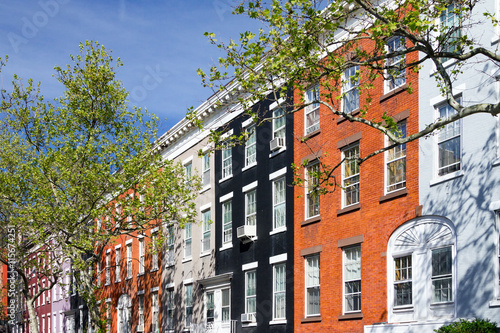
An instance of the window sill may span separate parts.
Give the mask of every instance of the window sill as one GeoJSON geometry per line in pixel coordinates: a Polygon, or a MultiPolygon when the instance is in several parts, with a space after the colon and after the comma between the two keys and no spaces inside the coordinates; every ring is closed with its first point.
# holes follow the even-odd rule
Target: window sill
{"type": "Polygon", "coordinates": [[[492,46],[496,44],[500,41],[500,36],[496,35],[492,38],[491,43],[492,46]]]}
{"type": "Polygon", "coordinates": [[[274,151],[269,154],[269,158],[273,158],[275,156],[285,151],[286,151],[286,146],[283,147],[278,150],[274,151]]]}
{"type": "Polygon", "coordinates": [[[113,282],[117,283],[120,283],[121,282],[121,278],[120,280],[116,280],[113,282]]]}
{"type": "Polygon", "coordinates": [[[500,166],[500,157],[498,158],[492,162],[492,166],[494,167],[495,166],[500,166]]]}
{"type": "Polygon", "coordinates": [[[175,267],[175,263],[167,263],[166,265],[166,269],[167,268],[175,267]]]}
{"type": "Polygon", "coordinates": [[[257,162],[254,162],[242,168],[242,172],[243,172],[252,168],[257,165],[257,162]]]}
{"type": "Polygon", "coordinates": [[[104,284],[105,288],[106,286],[110,286],[112,284],[110,283],[106,283],[104,284]]]}
{"type": "Polygon", "coordinates": [[[287,320],[286,319],[283,319],[279,320],[273,320],[269,322],[269,325],[274,325],[287,324],[287,320]]]}
{"type": "Polygon", "coordinates": [[[497,299],[493,300],[489,302],[489,306],[490,308],[495,307],[500,307],[500,299],[497,299]]]}
{"type": "Polygon", "coordinates": [[[358,313],[349,313],[342,315],[341,315],[337,318],[340,320],[354,320],[363,319],[363,314],[360,312],[356,312],[358,313]]]}
{"type": "Polygon", "coordinates": [[[348,213],[359,210],[361,208],[360,203],[357,203],[339,210],[337,210],[337,216],[348,213]]]}
{"type": "Polygon", "coordinates": [[[307,219],[302,222],[301,221],[301,226],[305,226],[311,224],[316,223],[321,221],[321,217],[319,214],[318,216],[312,217],[307,219]]]}
{"type": "Polygon", "coordinates": [[[398,198],[404,196],[405,196],[408,194],[408,190],[405,188],[403,188],[389,193],[379,198],[379,203],[383,203],[383,202],[398,198]]]}
{"type": "MultiPolygon", "coordinates": [[[[342,116],[341,117],[337,119],[337,124],[339,124],[347,120],[348,119],[342,116]]],[[[350,115],[355,116],[360,113],[360,109],[359,108],[355,110],[353,110],[350,114],[350,115]]]]}
{"type": "Polygon", "coordinates": [[[222,178],[219,180],[219,184],[224,182],[232,178],[233,177],[232,173],[231,175],[224,177],[226,178],[222,178]]]}
{"type": "Polygon", "coordinates": [[[281,228],[277,228],[269,232],[269,235],[274,235],[280,233],[288,231],[286,227],[279,227],[281,228]]]}
{"type": "Polygon", "coordinates": [[[414,309],[413,305],[409,305],[407,306],[403,306],[393,307],[393,313],[397,313],[412,312],[414,311],[414,309]]]}
{"type": "Polygon", "coordinates": [[[145,275],[145,272],[140,272],[142,273],[138,273],[137,276],[137,277],[141,277],[145,275]]]}
{"type": "Polygon", "coordinates": [[[394,89],[390,91],[389,91],[380,97],[379,102],[381,103],[386,100],[404,91],[408,88],[408,84],[406,82],[405,84],[394,89]]]}
{"type": "Polygon", "coordinates": [[[211,251],[205,251],[207,252],[203,252],[200,254],[200,258],[208,256],[211,254],[211,251]]]}
{"type": "Polygon", "coordinates": [[[219,251],[223,251],[228,249],[233,248],[233,244],[231,243],[227,244],[226,244],[219,248],[219,251]]]}
{"type": "Polygon", "coordinates": [[[246,324],[242,323],[242,328],[251,327],[256,327],[257,325],[257,323],[250,323],[246,324]]]}
{"type": "Polygon", "coordinates": [[[125,280],[128,281],[132,279],[132,276],[128,277],[127,276],[125,280]]]}
{"type": "Polygon", "coordinates": [[[455,306],[453,301],[449,302],[433,303],[432,303],[430,305],[430,309],[450,308],[455,306]]]}
{"type": "Polygon", "coordinates": [[[154,273],[152,272],[156,272],[160,269],[158,268],[153,268],[155,269],[151,269],[150,272],[154,273]]]}
{"type": "Polygon", "coordinates": [[[190,258],[183,258],[182,263],[184,263],[192,261],[192,257],[188,257],[190,258]]]}
{"type": "Polygon", "coordinates": [[[199,192],[199,194],[201,194],[211,189],[211,185],[207,185],[203,187],[199,192]]]}
{"type": "Polygon", "coordinates": [[[313,316],[309,317],[303,318],[301,320],[301,323],[306,323],[321,322],[322,320],[321,316],[313,316]]]}
{"type": "Polygon", "coordinates": [[[321,128],[319,129],[314,131],[303,136],[301,139],[302,142],[311,138],[321,133],[321,128]]]}
{"type": "Polygon", "coordinates": [[[464,174],[463,170],[461,170],[454,172],[440,177],[430,181],[430,186],[432,186],[457,178],[464,176],[464,174]]]}

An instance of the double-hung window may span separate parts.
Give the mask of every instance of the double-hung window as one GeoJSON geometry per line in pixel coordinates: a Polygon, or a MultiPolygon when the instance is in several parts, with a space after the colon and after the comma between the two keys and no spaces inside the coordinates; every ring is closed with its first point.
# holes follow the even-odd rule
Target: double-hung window
{"type": "MultiPolygon", "coordinates": [[[[452,2],[446,8],[440,15],[441,33],[440,41],[441,45],[440,50],[443,52],[448,52],[455,53],[459,51],[460,47],[459,42],[461,35],[461,26],[459,10],[460,12],[460,6],[452,2]]],[[[447,60],[446,58],[442,60],[447,60]]]]}
{"type": "Polygon", "coordinates": [[[132,243],[128,243],[126,247],[126,252],[127,256],[126,261],[127,277],[128,279],[132,278],[132,243]]]}
{"type": "Polygon", "coordinates": [[[342,157],[344,161],[342,165],[342,176],[343,198],[343,206],[346,207],[355,204],[359,202],[359,190],[360,170],[358,161],[359,155],[359,144],[349,146],[342,151],[342,157]]]}
{"type": "Polygon", "coordinates": [[[228,200],[222,203],[223,227],[223,244],[227,244],[232,242],[232,200],[228,200]]]}
{"type": "MultiPolygon", "coordinates": [[[[406,63],[405,55],[399,55],[387,59],[387,80],[388,90],[390,91],[405,84],[406,82],[406,71],[405,67],[406,63]]],[[[406,48],[406,39],[403,37],[397,36],[390,39],[387,44],[387,50],[389,54],[392,53],[405,50],[406,48]]]]}
{"type": "Polygon", "coordinates": [[[185,286],[185,327],[187,328],[191,327],[193,316],[193,284],[189,284],[185,286]]]}
{"type": "Polygon", "coordinates": [[[222,321],[223,323],[228,322],[229,322],[231,317],[230,316],[231,292],[230,288],[226,288],[221,290],[221,301],[222,321]]]}
{"type": "Polygon", "coordinates": [[[232,149],[231,145],[227,142],[224,142],[222,145],[222,179],[229,177],[232,175],[232,149]]]}
{"type": "Polygon", "coordinates": [[[305,131],[306,135],[315,131],[320,128],[320,102],[319,104],[320,97],[319,88],[319,84],[316,84],[308,89],[305,94],[305,103],[307,104],[305,108],[305,124],[306,122],[305,131]]]}
{"type": "Polygon", "coordinates": [[[256,314],[256,270],[251,270],[246,272],[245,273],[245,313],[249,314],[252,313],[256,314]]]}
{"type": "MultiPolygon", "coordinates": [[[[111,254],[112,253],[108,252],[106,254],[106,266],[105,270],[106,274],[106,285],[109,285],[111,281],[110,272],[111,268],[110,267],[111,258],[111,254]]],[[[69,290],[69,285],[68,288],[69,290]]]]}
{"type": "Polygon", "coordinates": [[[151,234],[151,238],[152,246],[151,244],[152,258],[152,266],[151,270],[156,270],[159,268],[158,265],[158,240],[158,233],[156,232],[152,232],[151,234]]]}
{"type": "Polygon", "coordinates": [[[342,112],[347,113],[351,113],[359,108],[359,66],[356,65],[348,68],[344,71],[344,75],[342,87],[342,112]]]}
{"type": "Polygon", "coordinates": [[[320,215],[320,198],[318,190],[320,175],[320,165],[317,161],[309,165],[306,169],[306,218],[309,218],[320,215]]]}
{"type": "Polygon", "coordinates": [[[174,229],[174,225],[172,224],[168,226],[167,245],[167,264],[172,266],[175,262],[175,250],[174,246],[175,238],[174,229]]]}
{"type": "Polygon", "coordinates": [[[431,277],[432,287],[432,303],[438,303],[449,302],[453,301],[452,282],[452,256],[451,245],[446,247],[440,248],[432,250],[432,273],[431,277]]]}
{"type": "Polygon", "coordinates": [[[208,152],[204,154],[202,158],[202,178],[203,186],[207,186],[210,185],[210,156],[208,152]]]}
{"type": "Polygon", "coordinates": [[[191,258],[192,254],[192,224],[190,223],[186,223],[184,229],[184,235],[185,233],[184,242],[184,258],[191,258]]]}
{"type": "Polygon", "coordinates": [[[343,249],[344,257],[344,311],[345,313],[361,311],[361,247],[359,246],[343,249]]]}
{"type": "Polygon", "coordinates": [[[412,255],[405,256],[394,258],[394,306],[405,306],[413,304],[412,295],[412,255]]]}
{"type": "Polygon", "coordinates": [[[273,111],[273,119],[272,123],[273,131],[273,139],[276,138],[280,138],[285,139],[286,131],[286,122],[285,113],[283,109],[284,108],[279,107],[273,111]]]}
{"type": "Polygon", "coordinates": [[[184,168],[186,179],[189,182],[192,177],[192,163],[190,162],[186,164],[185,163],[184,168]]]}
{"type": "MultiPolygon", "coordinates": [[[[97,286],[100,286],[101,284],[101,263],[99,260],[96,265],[96,272],[97,286]]],[[[60,297],[56,298],[59,300],[62,299],[62,293],[61,289],[62,289],[60,285],[57,286],[59,286],[58,291],[58,296],[60,297]]]]}
{"type": "Polygon", "coordinates": [[[144,332],[144,294],[140,294],[142,295],[138,295],[138,327],[137,331],[140,332],[144,332]]]}
{"type": "Polygon", "coordinates": [[[166,290],[167,295],[166,296],[167,303],[166,301],[166,329],[169,330],[173,330],[174,328],[174,312],[175,308],[174,291],[173,287],[166,290]]]}
{"type": "Polygon", "coordinates": [[[159,321],[159,304],[158,291],[153,291],[152,294],[152,333],[158,333],[160,332],[159,321]]]}
{"type": "Polygon", "coordinates": [[[116,249],[115,247],[115,272],[116,278],[115,276],[115,281],[118,282],[121,280],[121,247],[117,247],[116,249]]]}
{"type": "Polygon", "coordinates": [[[145,242],[144,238],[140,238],[139,241],[139,274],[144,274],[145,268],[145,242]]]}
{"type": "Polygon", "coordinates": [[[280,263],[273,266],[273,320],[279,320],[286,319],[286,263],[280,263]]]}
{"type": "MultiPolygon", "coordinates": [[[[461,168],[461,124],[460,119],[444,126],[438,133],[438,176],[442,176],[460,170],[461,168]]],[[[456,110],[447,104],[446,104],[438,108],[439,116],[440,119],[444,119],[448,118],[456,113],[456,110]]]]}
{"type": "Polygon", "coordinates": [[[256,200],[256,189],[255,189],[245,193],[245,224],[247,225],[256,226],[257,219],[256,200]]]}
{"type": "Polygon", "coordinates": [[[206,210],[206,211],[202,212],[202,219],[203,217],[202,226],[202,252],[205,253],[210,251],[211,226],[211,213],[210,209],[206,210]]]}
{"type": "MultiPolygon", "coordinates": [[[[386,156],[386,180],[387,184],[386,189],[386,193],[401,189],[406,187],[406,144],[402,144],[391,149],[387,151],[386,156]]],[[[399,133],[395,133],[402,138],[406,138],[406,122],[402,122],[398,124],[398,129],[399,133]]],[[[392,140],[388,140],[388,145],[392,145],[394,143],[392,140]]]]}
{"type": "Polygon", "coordinates": [[[310,256],[305,257],[305,270],[306,300],[306,316],[320,316],[320,254],[315,254],[310,256]]]}
{"type": "Polygon", "coordinates": [[[245,153],[245,166],[248,166],[255,163],[256,161],[256,129],[255,125],[252,126],[248,128],[247,128],[246,132],[245,153]]]}
{"type": "Polygon", "coordinates": [[[285,227],[286,223],[286,187],[285,176],[273,181],[273,229],[277,229],[280,228],[285,227]]]}
{"type": "Polygon", "coordinates": [[[205,299],[206,323],[213,323],[215,319],[215,308],[214,297],[214,293],[215,292],[211,291],[205,293],[205,299]]]}

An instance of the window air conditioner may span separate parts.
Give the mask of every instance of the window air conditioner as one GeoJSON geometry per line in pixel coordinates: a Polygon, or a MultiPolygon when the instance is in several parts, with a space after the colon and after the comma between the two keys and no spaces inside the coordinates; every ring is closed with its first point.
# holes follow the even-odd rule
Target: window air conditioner
{"type": "Polygon", "coordinates": [[[284,138],[280,137],[276,137],[270,141],[270,150],[273,151],[277,150],[283,147],[284,147],[284,138]]]}
{"type": "Polygon", "coordinates": [[[256,226],[252,225],[245,225],[237,228],[237,237],[240,239],[250,239],[254,237],[256,237],[256,226]]]}
{"type": "Polygon", "coordinates": [[[241,316],[241,322],[244,323],[255,322],[255,313],[242,313],[241,316]]]}

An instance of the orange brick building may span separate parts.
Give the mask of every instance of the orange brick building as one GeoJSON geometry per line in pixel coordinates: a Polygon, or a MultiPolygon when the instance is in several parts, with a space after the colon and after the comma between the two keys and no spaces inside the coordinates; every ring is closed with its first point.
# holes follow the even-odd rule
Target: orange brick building
{"type": "MultiPolygon", "coordinates": [[[[327,108],[317,103],[300,111],[295,115],[294,132],[299,141],[295,146],[294,161],[296,165],[307,163],[297,171],[305,178],[304,186],[295,186],[295,193],[294,269],[295,279],[295,322],[294,327],[296,332],[363,332],[364,326],[387,321],[387,243],[392,232],[399,226],[419,214],[418,181],[418,142],[413,142],[377,155],[358,165],[353,158],[359,156],[363,157],[387,145],[388,141],[379,131],[362,124],[348,121],[342,117],[332,115],[327,108]],[[321,164],[332,166],[341,164],[333,173],[340,186],[331,193],[317,197],[308,194],[308,185],[315,182],[314,172],[321,168],[321,164]]],[[[410,134],[418,131],[418,74],[406,70],[390,80],[376,79],[370,92],[372,99],[368,109],[368,118],[380,119],[385,111],[396,120],[402,132],[410,134]],[[412,95],[405,90],[410,84],[413,90],[412,95]]],[[[347,113],[356,114],[366,98],[366,93],[357,89],[363,78],[363,68],[350,68],[345,72],[344,97],[340,99],[339,106],[347,113]],[[359,82],[351,78],[357,70],[360,74],[359,82]]],[[[313,101],[318,88],[312,87],[306,92],[305,101],[313,101]]],[[[396,295],[404,301],[412,293],[403,287],[396,295]]],[[[303,99],[302,93],[296,90],[295,101],[303,99]]],[[[402,40],[388,40],[396,44],[402,40]]],[[[408,267],[408,263],[402,263],[402,268],[408,267]]]]}

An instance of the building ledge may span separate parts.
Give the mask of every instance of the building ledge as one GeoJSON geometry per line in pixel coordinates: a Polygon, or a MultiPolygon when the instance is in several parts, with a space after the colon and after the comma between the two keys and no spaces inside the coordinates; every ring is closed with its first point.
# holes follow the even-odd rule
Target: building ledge
{"type": "Polygon", "coordinates": [[[337,318],[340,320],[356,320],[361,319],[363,318],[363,314],[360,312],[358,313],[350,313],[342,315],[341,315],[337,318]]]}
{"type": "Polygon", "coordinates": [[[320,322],[322,321],[322,317],[320,316],[313,316],[311,317],[302,318],[301,320],[301,323],[307,323],[320,322]]]}

